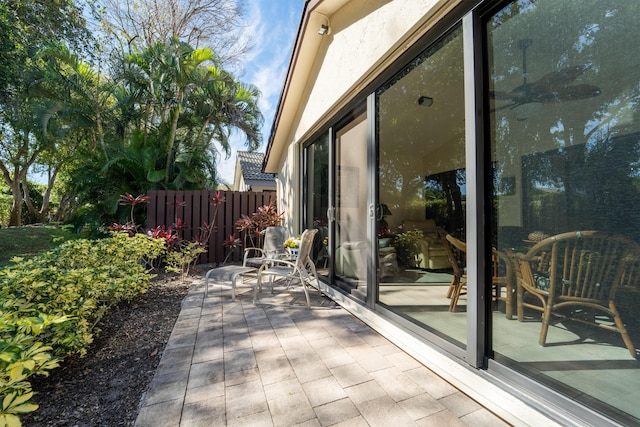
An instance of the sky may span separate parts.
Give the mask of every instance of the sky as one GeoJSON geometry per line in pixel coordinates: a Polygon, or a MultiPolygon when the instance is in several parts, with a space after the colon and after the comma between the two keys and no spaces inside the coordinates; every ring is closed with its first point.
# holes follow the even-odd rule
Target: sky
{"type": "MultiPolygon", "coordinates": [[[[247,22],[252,23],[246,30],[245,35],[250,38],[253,48],[242,62],[240,72],[237,77],[240,82],[253,84],[258,87],[262,94],[258,105],[264,117],[264,124],[262,129],[263,145],[256,151],[265,152],[288,65],[299,24],[305,0],[247,0],[247,22]]],[[[221,181],[229,184],[233,184],[237,150],[247,150],[242,136],[235,132],[231,139],[232,153],[228,159],[222,158],[218,165],[218,170],[221,181]]]]}

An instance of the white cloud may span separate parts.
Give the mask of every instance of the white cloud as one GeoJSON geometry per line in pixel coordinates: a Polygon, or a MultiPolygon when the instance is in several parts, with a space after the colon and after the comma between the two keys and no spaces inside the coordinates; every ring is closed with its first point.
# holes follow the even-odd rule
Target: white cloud
{"type": "MultiPolygon", "coordinates": [[[[265,119],[262,130],[263,136],[263,144],[259,151],[265,151],[277,104],[282,88],[286,71],[299,22],[302,5],[300,0],[278,0],[267,3],[263,0],[248,0],[248,22],[253,23],[245,30],[244,37],[251,40],[254,47],[250,53],[243,59],[241,81],[253,84],[261,90],[262,96],[259,102],[259,106],[265,119]]],[[[230,139],[230,143],[232,151],[231,156],[228,160],[221,159],[218,168],[220,178],[227,183],[233,183],[236,154],[238,150],[245,150],[243,135],[235,133],[230,139]]]]}
{"type": "Polygon", "coordinates": [[[263,45],[259,42],[263,39],[265,31],[265,21],[259,1],[252,0],[249,3],[247,18],[247,22],[250,23],[245,29],[242,34],[241,43],[248,42],[252,48],[241,61],[245,64],[250,63],[256,59],[262,53],[263,45]]]}

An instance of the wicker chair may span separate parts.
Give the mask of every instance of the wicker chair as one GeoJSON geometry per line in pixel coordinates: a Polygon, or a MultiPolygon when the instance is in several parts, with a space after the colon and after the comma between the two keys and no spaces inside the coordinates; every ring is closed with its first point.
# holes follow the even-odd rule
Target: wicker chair
{"type": "MultiPolygon", "coordinates": [[[[466,294],[467,276],[465,270],[459,263],[466,258],[467,247],[466,243],[441,230],[439,232],[451,265],[453,269],[453,278],[447,292],[447,298],[451,299],[449,310],[451,312],[455,312],[460,295],[466,294]]],[[[492,285],[495,299],[505,301],[505,315],[507,319],[512,319],[513,315],[514,275],[512,267],[512,261],[509,255],[493,249],[492,258],[492,285]],[[504,287],[505,291],[504,296],[502,291],[504,287]]]]}
{"type": "Polygon", "coordinates": [[[449,309],[450,313],[456,311],[457,303],[461,294],[462,295],[466,293],[462,291],[466,288],[467,277],[464,268],[460,265],[461,260],[466,259],[467,244],[441,230],[438,231],[444,244],[445,251],[449,259],[449,261],[453,270],[453,277],[448,288],[446,297],[451,299],[449,309]]]}
{"type": "Polygon", "coordinates": [[[625,280],[629,280],[629,266],[637,266],[637,261],[640,257],[640,248],[636,243],[624,236],[614,235],[596,231],[578,231],[565,233],[547,238],[534,245],[526,254],[518,254],[520,268],[517,272],[517,306],[518,320],[524,320],[524,307],[530,308],[542,312],[542,323],[539,339],[540,346],[546,346],[549,325],[557,319],[569,319],[619,333],[630,354],[635,358],[636,350],[615,305],[616,293],[625,280]],[[603,323],[602,317],[595,314],[606,315],[613,322],[603,323]],[[533,295],[533,302],[525,301],[526,294],[533,295]]]}

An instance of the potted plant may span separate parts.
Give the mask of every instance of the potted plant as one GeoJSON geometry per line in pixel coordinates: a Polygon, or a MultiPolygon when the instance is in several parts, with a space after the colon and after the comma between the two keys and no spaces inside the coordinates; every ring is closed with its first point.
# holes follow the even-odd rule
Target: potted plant
{"type": "Polygon", "coordinates": [[[296,256],[298,255],[298,253],[300,246],[301,239],[300,236],[298,236],[294,238],[290,237],[285,241],[284,246],[286,250],[288,250],[291,255],[296,256]]]}
{"type": "Polygon", "coordinates": [[[412,230],[400,233],[396,235],[393,241],[393,245],[396,250],[398,259],[407,267],[415,267],[420,265],[421,261],[420,257],[421,251],[421,243],[424,237],[422,230],[412,230]]]}

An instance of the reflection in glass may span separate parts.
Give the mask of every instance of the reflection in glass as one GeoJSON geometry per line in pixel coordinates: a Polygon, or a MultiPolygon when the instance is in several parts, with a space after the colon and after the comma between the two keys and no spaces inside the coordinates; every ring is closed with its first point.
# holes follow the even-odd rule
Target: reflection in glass
{"type": "Polygon", "coordinates": [[[307,209],[306,227],[318,228],[312,251],[312,258],[315,263],[318,274],[328,278],[329,271],[328,267],[329,257],[328,247],[329,241],[329,231],[327,213],[329,205],[329,136],[326,132],[306,149],[307,181],[307,201],[306,205],[307,209]]]}
{"type": "Polygon", "coordinates": [[[497,12],[487,23],[490,122],[493,182],[493,242],[499,252],[512,256],[511,288],[515,294],[512,320],[496,309],[493,316],[493,344],[495,359],[625,423],[640,422],[640,366],[631,354],[640,343],[640,289],[637,285],[640,260],[640,172],[640,121],[638,105],[640,100],[640,47],[637,36],[637,18],[640,14],[640,2],[629,0],[592,1],[517,1],[497,12]],[[600,242],[591,238],[592,230],[609,237],[600,242]],[[585,298],[593,298],[592,306],[577,305],[585,298]],[[547,247],[539,241],[557,236],[547,247]],[[586,282],[592,288],[580,288],[586,282]]]}
{"type": "MultiPolygon", "coordinates": [[[[449,288],[453,278],[453,267],[439,229],[465,240],[465,200],[466,194],[462,28],[457,28],[409,64],[403,72],[377,93],[378,181],[378,270],[379,302],[396,313],[462,347],[466,341],[466,297],[463,293],[455,308],[451,303],[449,288]]],[[[466,256],[462,253],[456,261],[464,268],[466,256]]]]}
{"type": "Polygon", "coordinates": [[[366,266],[367,246],[367,178],[367,128],[366,113],[364,113],[336,131],[336,199],[335,203],[336,209],[335,220],[336,234],[334,267],[338,286],[361,300],[366,300],[367,292],[367,270],[366,266]]]}

